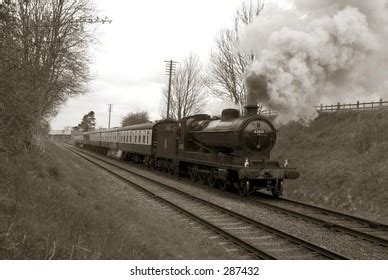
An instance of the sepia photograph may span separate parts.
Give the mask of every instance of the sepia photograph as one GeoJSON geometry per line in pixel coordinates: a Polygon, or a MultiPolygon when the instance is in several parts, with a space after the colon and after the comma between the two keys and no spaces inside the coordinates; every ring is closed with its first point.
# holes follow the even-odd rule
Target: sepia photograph
{"type": "Polygon", "coordinates": [[[388,255],[388,0],[150,0],[146,1],[70,0],[0,0],[0,264],[27,265],[21,260],[35,260],[46,267],[55,268],[49,260],[71,261],[60,266],[64,272],[79,261],[113,260],[108,267],[123,259],[128,270],[123,279],[153,279],[154,275],[192,275],[192,279],[243,277],[261,277],[260,268],[275,273],[272,262],[250,262],[260,260],[283,260],[279,266],[310,265],[334,271],[340,260],[356,260],[364,262],[346,262],[348,271],[357,268],[369,276],[363,265],[387,265],[388,255]],[[183,259],[189,267],[185,274],[170,274],[183,259]],[[161,269],[161,274],[153,274],[164,264],[163,260],[171,261],[171,271],[161,269]],[[217,273],[210,277],[205,266],[220,265],[217,273]],[[146,270],[137,264],[159,267],[146,270]]]}

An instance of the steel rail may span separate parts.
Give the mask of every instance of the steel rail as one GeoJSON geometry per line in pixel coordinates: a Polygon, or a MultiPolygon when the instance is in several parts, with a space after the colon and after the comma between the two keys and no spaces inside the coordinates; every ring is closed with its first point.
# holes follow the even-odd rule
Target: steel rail
{"type": "MultiPolygon", "coordinates": [[[[142,178],[143,179],[162,186],[168,189],[185,196],[216,209],[229,215],[252,225],[257,228],[263,229],[273,234],[281,237],[293,243],[301,246],[317,253],[330,259],[348,259],[347,257],[331,251],[325,248],[321,247],[301,238],[296,237],[287,233],[257,221],[250,218],[237,213],[218,205],[208,201],[192,195],[170,186],[161,182],[154,180],[143,175],[111,162],[111,161],[106,160],[103,156],[99,155],[97,156],[88,151],[80,150],[68,145],[68,149],[83,157],[84,154],[121,169],[142,178]]],[[[136,184],[126,179],[124,179],[134,184],[136,184]]],[[[116,174],[114,175],[121,177],[120,175],[116,174]]],[[[138,186],[142,189],[144,187],[138,186]]],[[[89,160],[90,161],[94,163],[93,161],[89,160]]]]}
{"type": "Polygon", "coordinates": [[[335,211],[327,208],[321,207],[298,201],[291,199],[285,198],[280,199],[303,207],[308,207],[315,210],[323,212],[327,214],[331,214],[341,216],[350,220],[355,221],[361,223],[367,224],[372,228],[384,230],[388,231],[388,225],[374,221],[369,220],[356,216],[340,212],[335,211]]]}
{"type": "MultiPolygon", "coordinates": [[[[284,213],[290,215],[322,225],[328,228],[331,228],[351,235],[356,237],[361,238],[380,245],[388,248],[388,240],[382,237],[381,237],[348,227],[332,222],[322,219],[314,217],[310,215],[301,213],[291,209],[277,205],[252,197],[246,198],[253,203],[262,205],[284,213]]],[[[290,203],[294,203],[300,206],[308,208],[325,213],[330,215],[334,215],[341,218],[341,216],[351,222],[363,223],[369,225],[373,225],[372,228],[375,228],[375,225],[379,227],[383,227],[382,230],[388,230],[388,228],[386,225],[377,223],[373,221],[369,221],[358,217],[356,217],[331,210],[306,204],[299,202],[282,198],[278,201],[285,201],[290,203]]]]}
{"type": "MultiPolygon", "coordinates": [[[[253,246],[237,237],[232,235],[207,221],[197,216],[189,211],[150,191],[136,183],[120,175],[100,164],[90,159],[79,152],[73,150],[69,148],[66,148],[84,159],[98,166],[121,180],[137,188],[156,200],[168,205],[192,219],[198,222],[204,226],[216,232],[232,242],[236,244],[244,249],[251,254],[256,255],[259,259],[268,260],[275,260],[275,257],[253,246]]],[[[102,160],[96,157],[93,157],[104,162],[112,165],[118,168],[120,167],[107,162],[102,160]]],[[[90,157],[94,156],[88,154],[90,157]]]]}

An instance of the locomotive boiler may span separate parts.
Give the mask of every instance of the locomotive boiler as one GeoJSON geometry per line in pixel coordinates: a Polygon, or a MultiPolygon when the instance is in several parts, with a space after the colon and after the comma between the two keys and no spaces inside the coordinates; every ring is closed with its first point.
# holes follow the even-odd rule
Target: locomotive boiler
{"type": "Polygon", "coordinates": [[[248,108],[248,112],[247,117],[241,118],[237,109],[226,109],[222,111],[221,119],[217,120],[205,120],[197,122],[193,131],[192,132],[194,139],[206,146],[225,153],[230,154],[232,153],[243,157],[250,155],[269,157],[269,153],[276,141],[276,130],[269,120],[256,114],[254,110],[256,108],[248,108]]]}

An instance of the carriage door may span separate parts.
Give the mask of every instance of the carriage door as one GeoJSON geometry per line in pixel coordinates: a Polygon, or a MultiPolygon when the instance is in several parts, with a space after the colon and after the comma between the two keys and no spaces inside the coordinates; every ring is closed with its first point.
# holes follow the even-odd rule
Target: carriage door
{"type": "Polygon", "coordinates": [[[159,125],[157,136],[157,143],[156,152],[158,157],[162,157],[171,158],[176,157],[177,151],[177,139],[178,127],[176,123],[169,123],[167,124],[163,124],[159,125]]]}

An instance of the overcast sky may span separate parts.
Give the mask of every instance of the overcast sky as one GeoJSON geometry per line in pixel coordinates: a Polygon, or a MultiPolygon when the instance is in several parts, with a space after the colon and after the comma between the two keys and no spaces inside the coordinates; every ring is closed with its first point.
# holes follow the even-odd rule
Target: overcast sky
{"type": "MultiPolygon", "coordinates": [[[[143,109],[148,111],[152,120],[160,119],[160,110],[161,90],[168,80],[164,72],[165,67],[164,60],[172,59],[176,61],[180,61],[191,52],[197,53],[204,62],[208,59],[209,54],[214,42],[214,37],[221,28],[230,27],[233,23],[234,13],[241,4],[243,0],[150,0],[146,1],[100,0],[93,0],[101,16],[108,16],[114,22],[99,26],[100,44],[93,47],[92,52],[94,59],[92,70],[96,77],[90,84],[88,94],[73,98],[63,105],[59,113],[51,122],[52,129],[63,129],[66,125],[74,126],[79,123],[83,115],[93,110],[96,114],[97,127],[108,127],[108,103],[113,104],[111,127],[119,126],[121,117],[127,113],[137,109],[143,109]]],[[[211,104],[207,110],[210,114],[216,114],[225,105],[211,104]]]]}

